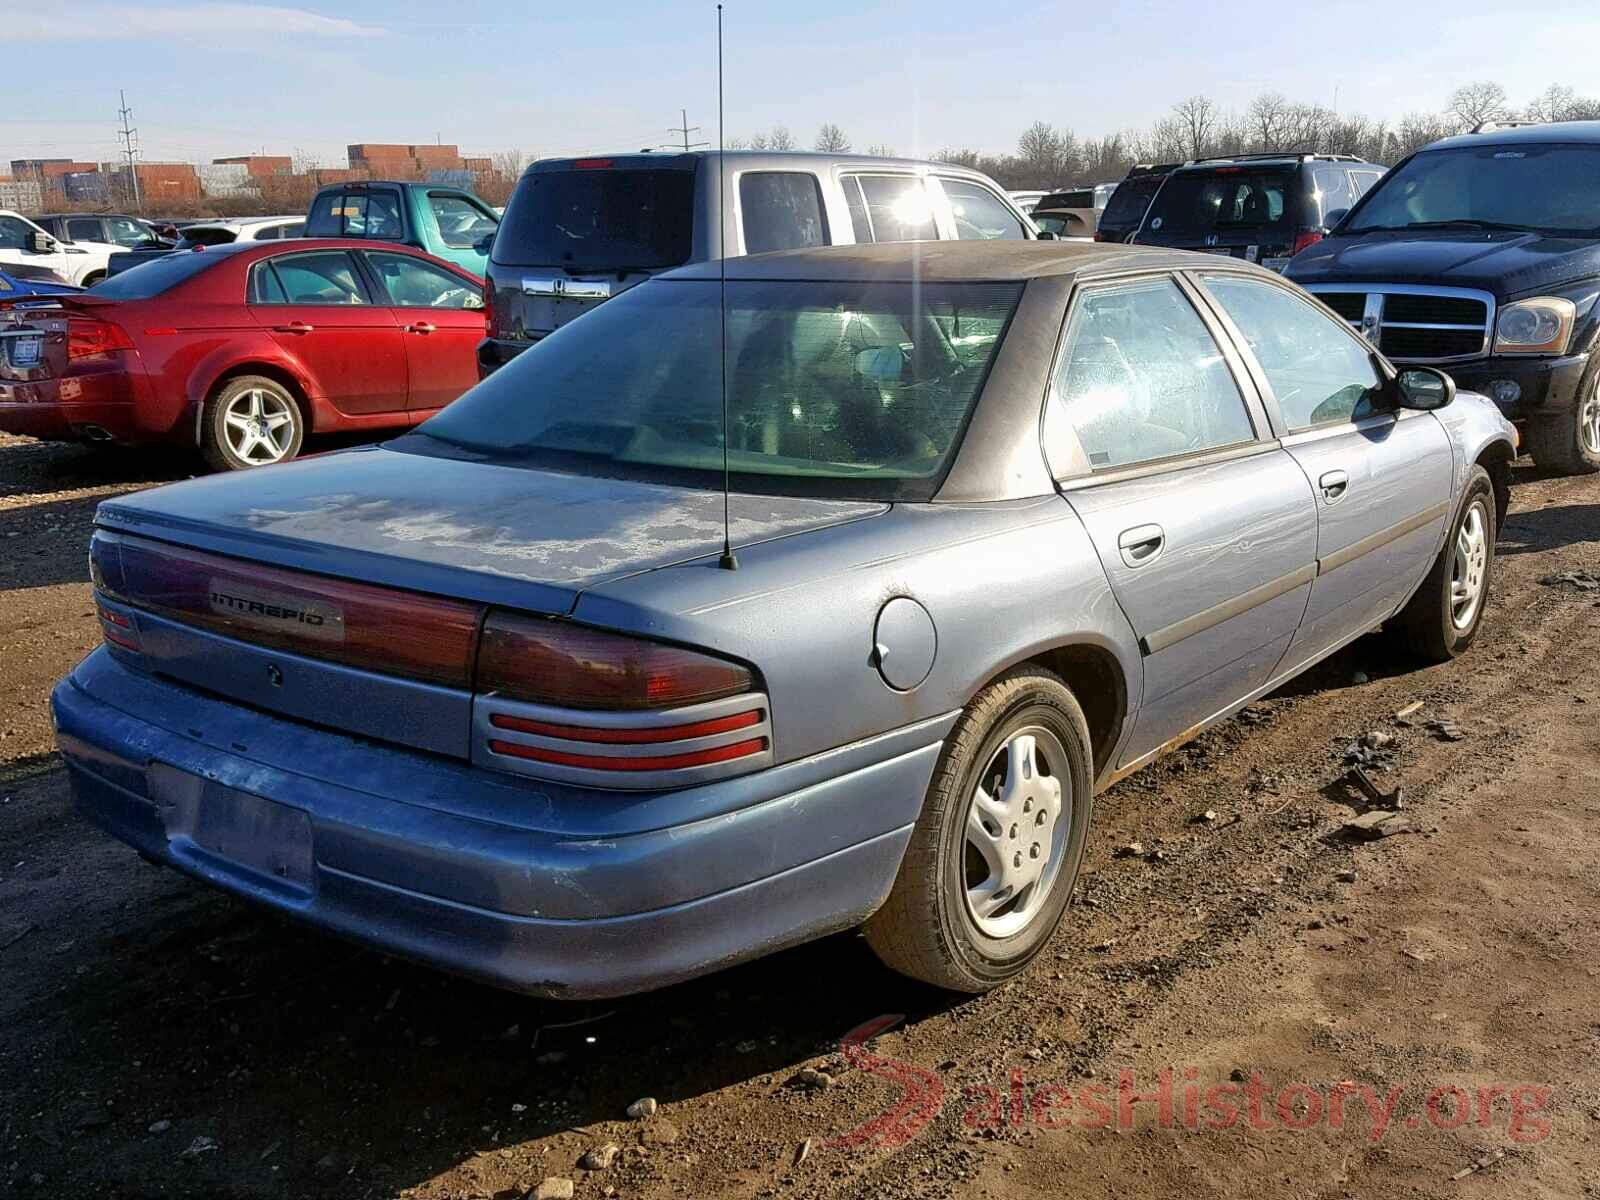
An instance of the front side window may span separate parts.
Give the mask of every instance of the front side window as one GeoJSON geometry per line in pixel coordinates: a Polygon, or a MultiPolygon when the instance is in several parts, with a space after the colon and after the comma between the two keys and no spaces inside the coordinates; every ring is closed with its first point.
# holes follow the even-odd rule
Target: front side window
{"type": "Polygon", "coordinates": [[[852,206],[852,218],[857,242],[890,242],[938,239],[938,234],[931,202],[922,177],[900,175],[890,176],[858,175],[845,179],[847,193],[852,182],[860,187],[859,203],[852,206]]]}
{"type": "Polygon", "coordinates": [[[20,218],[8,216],[0,216],[0,249],[23,250],[27,249],[29,236],[33,231],[32,227],[20,218]]]}
{"type": "Polygon", "coordinates": [[[1024,239],[1028,234],[1021,222],[999,198],[982,186],[966,180],[940,179],[951,208],[958,240],[1024,239]]]}
{"type": "Polygon", "coordinates": [[[99,219],[83,218],[74,218],[66,221],[67,239],[75,242],[82,241],[98,242],[104,240],[99,219]]]}
{"type": "Polygon", "coordinates": [[[828,245],[820,184],[816,176],[805,172],[763,171],[742,173],[739,182],[740,209],[745,250],[750,254],[828,245]]]}
{"type": "Polygon", "coordinates": [[[1392,170],[1364,198],[1362,206],[1342,232],[1352,234],[1382,230],[1452,227],[1527,230],[1553,235],[1588,237],[1600,236],[1600,145],[1584,144],[1491,144],[1425,151],[1392,170]]]}
{"type": "Polygon", "coordinates": [[[254,303],[287,303],[293,305],[364,305],[370,302],[356,273],[354,261],[343,250],[281,256],[258,264],[252,271],[251,297],[254,303]],[[270,271],[274,282],[255,282],[262,267],[270,271]]]}
{"type": "Polygon", "coordinates": [[[445,269],[408,255],[389,252],[370,252],[365,255],[367,262],[381,282],[392,304],[401,307],[453,309],[476,309],[482,307],[481,291],[461,277],[445,269]]]}
{"type": "Polygon", "coordinates": [[[485,237],[493,235],[498,224],[494,217],[460,194],[429,192],[428,203],[437,223],[442,244],[454,248],[471,248],[485,237]]]}
{"type": "Polygon", "coordinates": [[[1163,277],[1092,289],[1075,303],[1053,396],[1076,434],[1090,466],[1099,471],[1251,442],[1256,435],[1244,401],[1222,353],[1197,313],[1172,278],[1163,277]]]}
{"type": "Polygon", "coordinates": [[[1237,276],[1204,275],[1205,285],[1236,325],[1266,376],[1288,429],[1294,431],[1334,422],[1346,422],[1364,413],[1381,382],[1369,352],[1343,325],[1284,288],[1237,276]]]}
{"type": "MultiPolygon", "coordinates": [[[[1020,284],[732,281],[726,285],[727,457],[733,489],[760,493],[872,499],[928,500],[943,477],[986,379],[1022,290],[1020,284]],[[973,341],[958,347],[950,333],[958,324],[973,341]]],[[[470,454],[509,464],[720,489],[723,458],[721,307],[716,281],[658,280],[612,300],[532,346],[420,429],[427,437],[411,444],[426,452],[470,454]]]]}

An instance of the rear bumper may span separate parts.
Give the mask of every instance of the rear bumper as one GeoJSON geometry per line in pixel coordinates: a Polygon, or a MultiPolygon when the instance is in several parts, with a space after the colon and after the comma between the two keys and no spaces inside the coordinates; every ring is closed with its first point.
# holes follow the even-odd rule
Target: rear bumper
{"type": "Polygon", "coordinates": [[[267,716],[131,670],[102,648],[56,688],[51,704],[77,804],[88,818],[145,855],[218,887],[369,945],[513,990],[555,997],[599,997],[648,990],[855,925],[879,907],[892,884],[949,722],[930,722],[742,778],[649,797],[541,785],[267,716]],[[220,837],[196,833],[196,809],[254,813],[220,837]],[[475,784],[493,796],[492,818],[463,790],[475,784]],[[262,867],[303,853],[305,870],[262,867]],[[748,804],[730,808],[730,789],[746,789],[748,804]],[[190,799],[173,801],[174,778],[190,799]]]}
{"type": "Polygon", "coordinates": [[[1575,409],[1579,385],[1590,358],[1588,353],[1554,358],[1491,357],[1457,364],[1443,364],[1440,368],[1452,376],[1460,389],[1474,391],[1489,397],[1506,417],[1518,420],[1546,414],[1562,414],[1575,409]],[[1517,385],[1519,395],[1514,401],[1506,402],[1496,399],[1493,386],[1496,381],[1510,381],[1517,385]]]}
{"type": "Polygon", "coordinates": [[[0,379],[0,431],[51,440],[96,440],[141,441],[160,435],[143,424],[141,379],[130,370],[117,370],[33,381],[0,379]]]}

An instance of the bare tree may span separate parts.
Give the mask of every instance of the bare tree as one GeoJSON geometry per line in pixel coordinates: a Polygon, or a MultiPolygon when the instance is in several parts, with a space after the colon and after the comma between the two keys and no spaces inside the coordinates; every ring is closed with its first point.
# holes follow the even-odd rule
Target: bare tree
{"type": "Polygon", "coordinates": [[[1286,136],[1291,106],[1282,93],[1268,92],[1257,97],[1249,107],[1248,116],[1255,138],[1255,148],[1264,151],[1280,148],[1283,144],[1286,136]]]}
{"type": "Polygon", "coordinates": [[[1471,129],[1485,122],[1509,117],[1510,110],[1505,91],[1500,84],[1490,81],[1475,81],[1457,88],[1450,98],[1448,111],[1462,128],[1471,129]]]}
{"type": "Polygon", "coordinates": [[[509,149],[491,156],[492,171],[501,178],[513,180],[518,179],[532,158],[519,149],[509,149]]]}
{"type": "Polygon", "coordinates": [[[839,126],[831,122],[821,125],[813,148],[819,152],[837,153],[848,153],[851,148],[850,140],[839,126]]]}
{"type": "Polygon", "coordinates": [[[874,157],[896,157],[896,152],[893,146],[882,143],[873,143],[867,149],[867,155],[874,157]]]}
{"type": "Polygon", "coordinates": [[[1207,96],[1195,95],[1173,106],[1171,115],[1184,139],[1189,158],[1203,157],[1207,151],[1218,122],[1218,113],[1215,103],[1207,96]]]}
{"type": "Polygon", "coordinates": [[[1052,186],[1062,182],[1077,168],[1077,144],[1074,136],[1069,130],[1058,130],[1048,122],[1036,121],[1018,139],[1017,167],[1027,173],[1035,185],[1052,186]]]}
{"type": "Polygon", "coordinates": [[[768,137],[766,148],[777,151],[784,151],[796,149],[796,144],[792,135],[786,126],[776,124],[768,137]]]}

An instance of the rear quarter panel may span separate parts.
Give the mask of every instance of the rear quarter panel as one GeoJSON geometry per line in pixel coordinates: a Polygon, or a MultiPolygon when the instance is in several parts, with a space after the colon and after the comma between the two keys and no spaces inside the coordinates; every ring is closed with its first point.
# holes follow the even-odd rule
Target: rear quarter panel
{"type": "Polygon", "coordinates": [[[898,505],[888,514],[815,533],[776,540],[740,550],[738,572],[722,571],[711,558],[603,584],[581,595],[573,614],[579,620],[706,647],[753,663],[761,673],[770,699],[777,759],[791,761],[922,720],[956,713],[996,674],[1043,651],[1073,643],[1098,647],[1114,659],[1123,678],[1129,713],[1138,705],[1142,675],[1136,641],[1111,592],[1082,524],[1063,499],[1055,496],[983,505],[898,505]],[[896,596],[912,596],[932,615],[937,641],[933,668],[922,684],[903,692],[886,685],[874,661],[875,625],[883,605],[896,596]]]}

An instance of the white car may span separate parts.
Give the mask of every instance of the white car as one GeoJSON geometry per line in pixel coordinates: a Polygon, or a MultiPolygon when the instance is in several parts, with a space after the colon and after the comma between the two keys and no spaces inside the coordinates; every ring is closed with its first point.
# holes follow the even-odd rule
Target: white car
{"type": "Polygon", "coordinates": [[[63,243],[33,222],[11,210],[0,210],[0,263],[6,263],[42,267],[52,271],[73,285],[87,287],[105,278],[110,255],[121,252],[121,247],[99,242],[81,242],[63,243]]]}
{"type": "Polygon", "coordinates": [[[199,245],[218,245],[241,241],[272,240],[301,237],[306,216],[299,214],[235,219],[222,219],[184,226],[179,231],[179,249],[199,245]]]}

